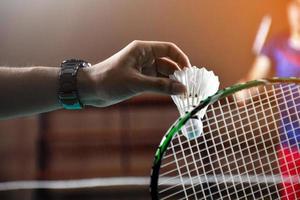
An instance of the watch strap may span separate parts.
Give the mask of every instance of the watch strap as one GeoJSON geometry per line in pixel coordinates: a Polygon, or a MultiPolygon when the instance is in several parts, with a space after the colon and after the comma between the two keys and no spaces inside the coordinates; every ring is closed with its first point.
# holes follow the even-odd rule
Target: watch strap
{"type": "Polygon", "coordinates": [[[90,64],[82,60],[70,59],[72,60],[67,60],[62,62],[61,66],[61,70],[59,74],[59,89],[58,94],[59,100],[65,109],[70,110],[75,110],[82,109],[83,105],[80,99],[77,86],[77,78],[78,70],[81,68],[85,67],[90,66],[90,64]]]}

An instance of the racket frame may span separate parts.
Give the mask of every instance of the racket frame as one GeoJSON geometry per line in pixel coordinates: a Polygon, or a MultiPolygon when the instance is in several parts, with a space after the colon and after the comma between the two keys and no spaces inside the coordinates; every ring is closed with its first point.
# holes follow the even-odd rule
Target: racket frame
{"type": "Polygon", "coordinates": [[[281,78],[275,77],[273,78],[269,78],[254,80],[243,83],[236,84],[232,86],[224,88],[213,95],[200,102],[198,106],[188,113],[182,117],[179,117],[173,124],[166,133],[162,139],[159,146],[156,151],[151,172],[150,187],[150,193],[153,200],[157,200],[159,199],[157,190],[158,188],[159,171],[160,171],[161,162],[166,151],[173,138],[181,129],[190,118],[194,116],[199,111],[205,107],[211,105],[217,101],[228,96],[244,89],[248,89],[254,87],[262,85],[274,84],[279,83],[293,83],[300,84],[300,78],[293,77],[285,78],[281,78]]]}

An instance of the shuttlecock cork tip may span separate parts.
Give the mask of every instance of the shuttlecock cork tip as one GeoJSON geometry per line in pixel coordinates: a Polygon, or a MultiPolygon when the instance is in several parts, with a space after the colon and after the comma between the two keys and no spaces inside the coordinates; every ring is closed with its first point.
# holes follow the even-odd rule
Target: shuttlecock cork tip
{"type": "MultiPolygon", "coordinates": [[[[182,116],[189,112],[197,106],[201,101],[214,94],[218,91],[219,85],[219,81],[218,77],[212,71],[208,71],[205,67],[199,68],[195,66],[187,67],[182,70],[175,71],[173,75],[170,75],[170,79],[175,80],[183,84],[186,88],[184,95],[173,95],[172,98],[178,109],[181,116],[182,116]]],[[[191,118],[182,129],[182,133],[189,139],[197,138],[201,135],[203,127],[201,119],[204,117],[207,108],[204,108],[198,112],[195,117],[191,118]]]]}

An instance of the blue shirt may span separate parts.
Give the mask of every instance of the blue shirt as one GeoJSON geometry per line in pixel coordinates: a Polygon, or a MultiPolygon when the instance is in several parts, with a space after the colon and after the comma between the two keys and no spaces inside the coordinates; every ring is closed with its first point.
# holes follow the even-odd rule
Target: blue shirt
{"type": "MultiPolygon", "coordinates": [[[[300,146],[300,121],[299,123],[300,115],[300,97],[299,93],[298,86],[291,86],[290,88],[283,91],[283,95],[278,96],[279,102],[279,106],[281,117],[281,121],[279,130],[281,134],[281,142],[283,146],[288,147],[295,147],[300,146]]],[[[262,51],[262,54],[270,58],[274,70],[277,77],[300,77],[300,50],[297,50],[291,47],[289,43],[289,38],[288,34],[284,34],[274,38],[269,42],[265,46],[262,51]]]]}
{"type": "Polygon", "coordinates": [[[272,65],[274,67],[275,73],[277,77],[300,77],[300,50],[297,50],[291,47],[289,43],[289,38],[288,34],[283,34],[274,38],[269,42],[268,42],[262,50],[262,54],[265,55],[271,59],[272,65]]]}

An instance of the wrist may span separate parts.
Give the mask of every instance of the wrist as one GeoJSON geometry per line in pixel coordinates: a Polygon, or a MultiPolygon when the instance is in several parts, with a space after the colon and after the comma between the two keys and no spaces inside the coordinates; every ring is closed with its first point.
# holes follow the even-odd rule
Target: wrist
{"type": "Polygon", "coordinates": [[[81,68],[78,70],[77,79],[78,94],[80,100],[83,105],[90,105],[95,92],[94,87],[94,82],[91,75],[92,73],[92,68],[90,67],[86,67],[88,68],[81,68]]]}

